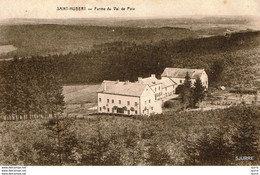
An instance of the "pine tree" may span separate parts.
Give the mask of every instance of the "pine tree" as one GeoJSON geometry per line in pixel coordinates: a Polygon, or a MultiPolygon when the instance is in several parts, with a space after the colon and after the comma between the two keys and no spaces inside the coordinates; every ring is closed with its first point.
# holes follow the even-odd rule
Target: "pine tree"
{"type": "Polygon", "coordinates": [[[64,101],[64,97],[62,93],[62,85],[57,76],[57,72],[54,65],[52,60],[47,61],[40,57],[25,58],[19,59],[16,57],[12,60],[1,64],[0,80],[1,82],[0,91],[1,89],[0,98],[1,96],[0,107],[0,111],[6,115],[8,119],[32,118],[36,117],[45,116],[52,112],[54,114],[58,112],[62,113],[65,105],[64,101]]]}
{"type": "Polygon", "coordinates": [[[180,93],[181,98],[182,102],[183,103],[185,108],[189,106],[192,106],[193,102],[192,95],[192,90],[191,86],[192,84],[190,76],[188,72],[187,72],[185,77],[185,81],[184,82],[182,91],[180,93]]]}
{"type": "Polygon", "coordinates": [[[200,79],[201,78],[197,78],[194,84],[195,87],[193,93],[193,101],[195,106],[198,102],[200,102],[204,99],[205,95],[205,88],[204,88],[200,79]]]}
{"type": "Polygon", "coordinates": [[[226,165],[230,163],[230,160],[233,160],[231,156],[231,150],[224,136],[224,131],[219,128],[211,137],[208,131],[204,130],[203,135],[194,143],[189,143],[188,147],[187,145],[184,151],[187,157],[186,156],[185,163],[187,165],[226,165]]]}
{"type": "Polygon", "coordinates": [[[146,162],[150,165],[156,166],[161,165],[167,165],[172,164],[170,155],[168,154],[167,150],[161,148],[160,150],[157,145],[152,145],[148,150],[148,156],[149,156],[146,160],[146,162]]]}
{"type": "Polygon", "coordinates": [[[258,144],[257,139],[258,133],[255,121],[259,115],[259,113],[256,109],[243,106],[242,105],[241,111],[240,109],[238,115],[238,120],[236,126],[236,131],[234,135],[233,134],[232,139],[234,143],[233,150],[234,156],[253,156],[255,160],[259,160],[258,144]]]}

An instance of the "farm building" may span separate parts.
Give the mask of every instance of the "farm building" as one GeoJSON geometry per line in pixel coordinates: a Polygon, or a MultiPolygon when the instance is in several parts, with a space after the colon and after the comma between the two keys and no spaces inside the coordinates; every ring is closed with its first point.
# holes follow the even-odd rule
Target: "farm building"
{"type": "Polygon", "coordinates": [[[175,90],[177,86],[177,82],[176,84],[171,78],[167,77],[162,77],[161,79],[157,79],[155,76],[155,74],[151,74],[151,77],[144,78],[138,77],[138,82],[141,83],[146,84],[154,91],[156,100],[162,99],[166,97],[171,96],[175,93],[175,90]]]}
{"type": "Polygon", "coordinates": [[[189,74],[191,79],[192,85],[194,84],[197,78],[200,78],[201,81],[203,86],[207,89],[208,89],[208,77],[204,69],[192,69],[174,68],[165,68],[165,69],[161,75],[161,77],[168,77],[179,85],[179,84],[183,84],[185,80],[185,77],[187,73],[189,74]]]}
{"type": "Polygon", "coordinates": [[[151,77],[144,78],[140,77],[138,77],[138,83],[144,84],[149,86],[151,88],[155,95],[155,99],[157,100],[161,98],[162,94],[162,82],[158,80],[155,76],[155,74],[151,74],[151,77]]]}
{"type": "Polygon", "coordinates": [[[175,94],[175,90],[177,86],[177,83],[172,80],[171,78],[167,77],[162,77],[160,80],[161,83],[162,81],[162,98],[163,98],[174,95],[175,94]]]}
{"type": "Polygon", "coordinates": [[[132,82],[127,81],[125,82],[104,80],[97,92],[98,94],[98,113],[118,114],[131,115],[143,115],[158,114],[162,113],[162,101],[166,100],[174,96],[176,87],[180,84],[184,83],[185,78],[187,71],[191,78],[193,85],[197,78],[201,79],[203,86],[208,87],[208,77],[204,69],[190,69],[170,68],[166,68],[162,74],[160,79],[156,78],[155,74],[151,74],[151,77],[146,78],[138,77],[138,81],[132,82]]]}
{"type": "Polygon", "coordinates": [[[97,92],[98,96],[98,113],[111,113],[115,114],[134,115],[146,115],[162,113],[161,102],[160,100],[156,100],[154,91],[146,84],[136,82],[134,83],[128,81],[124,82],[116,81],[110,81],[104,80],[97,92]]]}

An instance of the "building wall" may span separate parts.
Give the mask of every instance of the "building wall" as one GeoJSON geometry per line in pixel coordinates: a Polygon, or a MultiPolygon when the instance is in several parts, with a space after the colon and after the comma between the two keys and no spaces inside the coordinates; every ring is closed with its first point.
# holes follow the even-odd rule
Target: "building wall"
{"type": "Polygon", "coordinates": [[[156,100],[155,97],[154,92],[150,89],[152,88],[147,87],[141,96],[140,100],[141,102],[141,114],[143,115],[158,114],[162,113],[161,102],[160,100],[156,100]]]}
{"type": "Polygon", "coordinates": [[[162,113],[161,102],[161,100],[157,100],[155,99],[155,95],[154,93],[148,85],[147,87],[141,96],[141,97],[126,96],[113,94],[98,93],[98,113],[111,113],[120,114],[120,112],[119,111],[114,109],[113,107],[117,105],[117,109],[123,109],[124,107],[128,108],[121,114],[128,115],[146,115],[162,113]],[[133,112],[131,108],[135,110],[133,112]]]}
{"type": "MultiPolygon", "coordinates": [[[[207,88],[205,89],[208,89],[208,77],[206,73],[204,72],[201,76],[200,78],[203,86],[207,88]]],[[[183,84],[185,80],[185,78],[170,78],[177,83],[179,86],[179,84],[183,84]]],[[[192,85],[194,85],[194,84],[196,80],[197,79],[191,79],[192,85]]]]}
{"type": "Polygon", "coordinates": [[[162,95],[163,93],[162,97],[165,97],[170,96],[174,94],[175,94],[175,90],[177,86],[175,85],[171,86],[170,86],[162,88],[162,95]]]}
{"type": "Polygon", "coordinates": [[[208,77],[206,73],[207,72],[203,72],[203,73],[200,78],[202,82],[202,85],[207,88],[205,89],[208,89],[208,77]]]}
{"type": "Polygon", "coordinates": [[[162,85],[161,84],[157,84],[149,87],[153,90],[153,91],[155,94],[155,99],[159,99],[162,95],[162,85]]]}
{"type": "MultiPolygon", "coordinates": [[[[179,85],[179,84],[183,84],[185,80],[185,78],[170,78],[179,85]]],[[[191,79],[192,83],[194,83],[194,81],[195,80],[191,79]]]]}
{"type": "Polygon", "coordinates": [[[138,97],[129,96],[125,96],[113,94],[98,93],[98,113],[120,113],[120,111],[124,107],[128,108],[121,114],[132,115],[139,115],[140,113],[140,98],[138,97]],[[119,107],[117,108],[119,109],[112,108],[115,106],[119,107]],[[133,112],[131,109],[131,108],[135,110],[133,112]],[[100,100],[101,98],[101,102],[100,100]]]}

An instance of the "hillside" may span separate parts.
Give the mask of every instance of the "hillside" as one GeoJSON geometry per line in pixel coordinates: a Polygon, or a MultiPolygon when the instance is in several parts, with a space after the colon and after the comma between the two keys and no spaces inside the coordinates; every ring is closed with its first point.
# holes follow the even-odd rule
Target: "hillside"
{"type": "Polygon", "coordinates": [[[182,39],[196,37],[196,33],[188,29],[180,28],[149,28],[125,27],[113,27],[77,25],[67,25],[45,24],[39,25],[12,25],[0,26],[0,45],[12,45],[18,49],[0,57],[5,58],[13,57],[14,55],[23,56],[28,56],[56,54],[63,54],[71,52],[76,53],[90,50],[95,45],[120,41],[140,43],[147,42],[151,42],[155,43],[159,41],[167,39],[180,40],[182,39]]]}
{"type": "Polygon", "coordinates": [[[234,33],[231,37],[217,36],[206,38],[179,40],[181,41],[169,40],[161,41],[153,44],[149,43],[140,44],[125,42],[114,42],[95,46],[90,52],[83,52],[76,54],[56,55],[44,57],[38,57],[38,61],[52,61],[55,65],[57,73],[62,79],[64,84],[76,84],[99,83],[105,79],[112,80],[125,80],[136,81],[137,77],[145,77],[153,73],[160,75],[165,67],[169,67],[204,68],[209,76],[209,85],[217,84],[227,86],[241,85],[251,87],[256,85],[254,82],[259,75],[259,71],[256,65],[260,65],[259,52],[260,32],[245,32],[241,33],[234,33]],[[223,71],[216,73],[213,67],[217,65],[222,67],[223,71]],[[218,75],[218,81],[216,77],[218,75]]]}
{"type": "MultiPolygon", "coordinates": [[[[14,50],[1,57],[26,56],[32,56],[37,57],[46,61],[53,60],[57,69],[57,75],[61,77],[64,84],[76,84],[99,83],[105,79],[114,80],[126,80],[135,81],[138,76],[146,77],[153,73],[160,75],[165,67],[204,68],[210,77],[210,85],[216,85],[216,79],[214,71],[214,64],[220,64],[223,69],[217,83],[226,86],[242,85],[250,87],[257,87],[256,80],[259,80],[259,71],[257,65],[260,65],[259,60],[260,32],[247,30],[242,32],[232,32],[231,37],[226,37],[222,34],[226,29],[220,27],[195,31],[188,29],[173,27],[151,28],[111,27],[79,25],[68,25],[43,24],[39,25],[18,25],[0,26],[0,41],[1,45],[6,45],[14,50]],[[202,37],[203,32],[208,37],[202,37]],[[44,57],[36,55],[46,55],[44,57]]],[[[208,25],[207,19],[202,24],[208,25]]],[[[199,24],[193,21],[191,24],[199,24]]]]}

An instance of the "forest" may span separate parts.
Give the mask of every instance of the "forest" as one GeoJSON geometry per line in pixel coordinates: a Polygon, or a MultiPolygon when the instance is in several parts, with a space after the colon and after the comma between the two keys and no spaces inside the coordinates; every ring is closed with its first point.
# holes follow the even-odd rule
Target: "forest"
{"type": "Polygon", "coordinates": [[[92,50],[84,52],[44,56],[33,56],[43,62],[50,62],[58,70],[54,73],[61,78],[62,84],[80,84],[101,83],[104,79],[111,80],[126,80],[135,81],[137,77],[144,77],[149,76],[152,72],[159,76],[166,67],[204,68],[209,76],[209,85],[214,85],[217,76],[223,85],[229,86],[240,83],[246,79],[249,82],[242,82],[245,84],[252,84],[253,79],[252,75],[254,71],[249,68],[257,61],[250,58],[257,54],[254,48],[258,47],[260,32],[245,32],[243,33],[233,33],[231,37],[217,36],[207,38],[179,40],[165,40],[154,44],[146,43],[138,44],[134,42],[117,42],[95,45],[92,50]]]}
{"type": "Polygon", "coordinates": [[[29,119],[37,117],[46,117],[50,115],[54,116],[54,114],[63,112],[64,106],[64,97],[62,93],[62,85],[56,71],[57,71],[51,60],[47,60],[43,58],[23,58],[19,59],[15,58],[10,61],[6,61],[2,62],[0,69],[0,109],[1,119],[12,120],[29,119]]]}
{"type": "Polygon", "coordinates": [[[18,49],[14,52],[10,52],[4,55],[0,54],[0,58],[10,58],[16,55],[23,57],[42,55],[40,56],[51,54],[51,55],[58,54],[66,54],[70,52],[74,53],[90,51],[94,45],[98,45],[106,42],[108,43],[124,41],[127,42],[135,42],[139,44],[145,42],[151,42],[155,43],[163,39],[168,39],[179,40],[187,38],[197,37],[196,32],[183,28],[149,28],[130,27],[110,26],[104,26],[72,25],[43,24],[34,25],[26,24],[21,25],[0,25],[0,45],[12,45],[18,49]]]}

